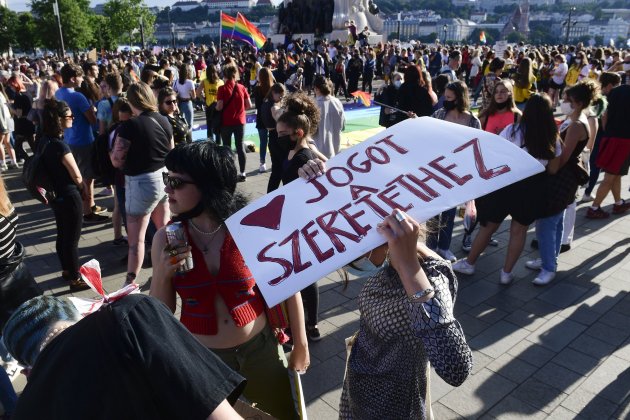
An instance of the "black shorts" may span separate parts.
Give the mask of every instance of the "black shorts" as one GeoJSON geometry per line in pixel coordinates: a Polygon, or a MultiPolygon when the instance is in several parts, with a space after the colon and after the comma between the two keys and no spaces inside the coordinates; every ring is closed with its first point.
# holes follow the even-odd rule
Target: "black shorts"
{"type": "Polygon", "coordinates": [[[563,89],[566,85],[566,84],[564,81],[562,84],[558,84],[551,79],[549,81],[549,87],[555,89],[555,90],[559,90],[563,89]]]}
{"type": "Polygon", "coordinates": [[[543,203],[543,184],[544,176],[537,174],[488,194],[475,200],[477,211],[477,218],[481,225],[485,226],[489,223],[501,224],[509,214],[513,220],[524,226],[528,226],[536,220],[540,216],[543,203]]]}

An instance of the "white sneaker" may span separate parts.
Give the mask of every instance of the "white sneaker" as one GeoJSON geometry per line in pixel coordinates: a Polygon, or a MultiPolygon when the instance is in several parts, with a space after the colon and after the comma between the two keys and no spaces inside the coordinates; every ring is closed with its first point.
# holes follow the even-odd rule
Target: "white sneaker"
{"type": "Polygon", "coordinates": [[[500,276],[500,282],[502,285],[506,285],[510,284],[513,280],[514,279],[514,275],[510,272],[511,273],[507,273],[502,270],[501,269],[500,276]]]}
{"type": "Polygon", "coordinates": [[[464,258],[454,263],[452,266],[453,271],[463,274],[468,275],[473,275],[475,272],[475,266],[468,263],[466,259],[464,258]]]}
{"type": "Polygon", "coordinates": [[[581,203],[592,202],[594,199],[595,198],[590,195],[585,193],[582,197],[580,201],[581,203]]]}
{"type": "Polygon", "coordinates": [[[541,270],[542,268],[542,262],[541,258],[537,258],[537,259],[527,261],[525,264],[525,265],[528,269],[537,270],[541,270]]]}
{"type": "Polygon", "coordinates": [[[439,248],[435,251],[443,258],[451,262],[455,262],[457,261],[457,257],[448,249],[444,250],[439,248]]]}
{"type": "Polygon", "coordinates": [[[263,173],[266,172],[267,169],[265,163],[261,163],[259,167],[259,173],[263,173]]]}
{"type": "Polygon", "coordinates": [[[542,268],[540,272],[532,282],[535,285],[539,286],[543,286],[549,284],[555,277],[556,273],[554,272],[549,272],[543,269],[542,268]]]}

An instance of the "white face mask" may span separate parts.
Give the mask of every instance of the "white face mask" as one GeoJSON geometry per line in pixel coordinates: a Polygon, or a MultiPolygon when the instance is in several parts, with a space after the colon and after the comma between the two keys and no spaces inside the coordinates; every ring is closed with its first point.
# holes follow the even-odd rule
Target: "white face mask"
{"type": "Polygon", "coordinates": [[[402,83],[402,81],[400,80],[395,80],[393,83],[394,87],[397,89],[401,87],[402,83]]]}
{"type": "Polygon", "coordinates": [[[626,72],[630,71],[630,63],[624,63],[623,66],[623,71],[626,72]]]}
{"type": "Polygon", "coordinates": [[[561,113],[568,116],[572,114],[574,110],[572,104],[568,102],[562,102],[560,105],[560,109],[561,113]]]}
{"type": "Polygon", "coordinates": [[[364,256],[352,262],[344,267],[347,272],[355,276],[360,277],[370,277],[384,267],[388,265],[387,259],[386,258],[380,266],[375,265],[370,261],[369,257],[372,253],[368,257],[364,256]]]}
{"type": "Polygon", "coordinates": [[[580,59],[576,59],[575,62],[576,64],[580,64],[582,60],[580,59]]]}

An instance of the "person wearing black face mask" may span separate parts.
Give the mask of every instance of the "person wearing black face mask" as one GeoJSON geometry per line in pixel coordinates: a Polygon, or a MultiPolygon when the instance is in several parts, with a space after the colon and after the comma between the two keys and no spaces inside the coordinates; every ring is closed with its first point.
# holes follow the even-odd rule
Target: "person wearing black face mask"
{"type": "MultiPolygon", "coordinates": [[[[326,157],[317,151],[312,137],[317,130],[320,117],[319,108],[313,99],[304,93],[300,92],[288,96],[285,101],[286,112],[279,117],[276,126],[278,141],[282,144],[288,144],[289,154],[283,165],[282,181],[284,185],[299,178],[298,170],[308,162],[316,158],[326,161],[326,157]]],[[[317,282],[302,290],[302,297],[305,303],[306,315],[306,334],[311,341],[319,341],[321,337],[317,325],[318,321],[319,293],[317,282]]]]}
{"type": "MultiPolygon", "coordinates": [[[[479,121],[469,110],[469,93],[465,84],[458,80],[447,85],[444,94],[443,107],[435,112],[432,117],[454,123],[463,125],[474,128],[481,129],[481,125],[479,121]]],[[[452,262],[457,260],[454,254],[450,251],[450,247],[453,231],[456,208],[452,208],[436,216],[429,222],[434,224],[435,229],[430,229],[430,233],[427,236],[427,246],[435,251],[443,258],[452,262]]]]}
{"type": "Polygon", "coordinates": [[[507,80],[500,80],[495,84],[493,94],[489,106],[479,113],[479,118],[481,125],[484,130],[498,135],[504,128],[513,123],[520,117],[521,112],[517,107],[514,100],[513,89],[513,85],[511,81],[507,80]]]}
{"type": "MultiPolygon", "coordinates": [[[[479,119],[483,130],[499,135],[504,128],[519,121],[522,114],[514,102],[513,85],[511,80],[503,79],[496,82],[491,100],[489,106],[480,112],[479,119]]],[[[472,236],[477,224],[477,219],[465,231],[462,241],[462,250],[469,252],[472,247],[472,236]]],[[[498,246],[498,241],[493,237],[491,237],[489,244],[493,246],[498,246]]]]}

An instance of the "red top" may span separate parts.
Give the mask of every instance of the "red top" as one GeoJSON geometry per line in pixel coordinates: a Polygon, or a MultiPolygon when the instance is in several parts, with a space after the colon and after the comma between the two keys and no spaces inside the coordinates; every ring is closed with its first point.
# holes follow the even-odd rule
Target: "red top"
{"type": "Polygon", "coordinates": [[[509,125],[514,123],[514,112],[510,111],[502,113],[497,113],[488,116],[486,122],[485,131],[493,133],[499,135],[503,130],[503,129],[509,125]]]}
{"type": "MultiPolygon", "coordinates": [[[[219,294],[224,301],[236,325],[242,327],[254,320],[266,309],[263,299],[258,290],[254,279],[234,241],[230,234],[227,232],[220,251],[220,262],[219,271],[215,277],[208,271],[203,255],[194,242],[188,241],[191,247],[194,264],[193,270],[185,273],[177,274],[173,279],[174,286],[182,301],[181,321],[191,333],[203,335],[215,335],[218,331],[215,304],[216,295],[219,294]]],[[[190,238],[187,223],[184,221],[187,237],[190,238]]]]}
{"type": "Polygon", "coordinates": [[[223,100],[222,119],[222,126],[233,126],[246,124],[246,111],[245,104],[249,99],[249,95],[244,87],[233,80],[227,80],[224,85],[218,87],[217,100],[223,100]],[[238,89],[231,101],[232,92],[235,87],[238,89]]]}

